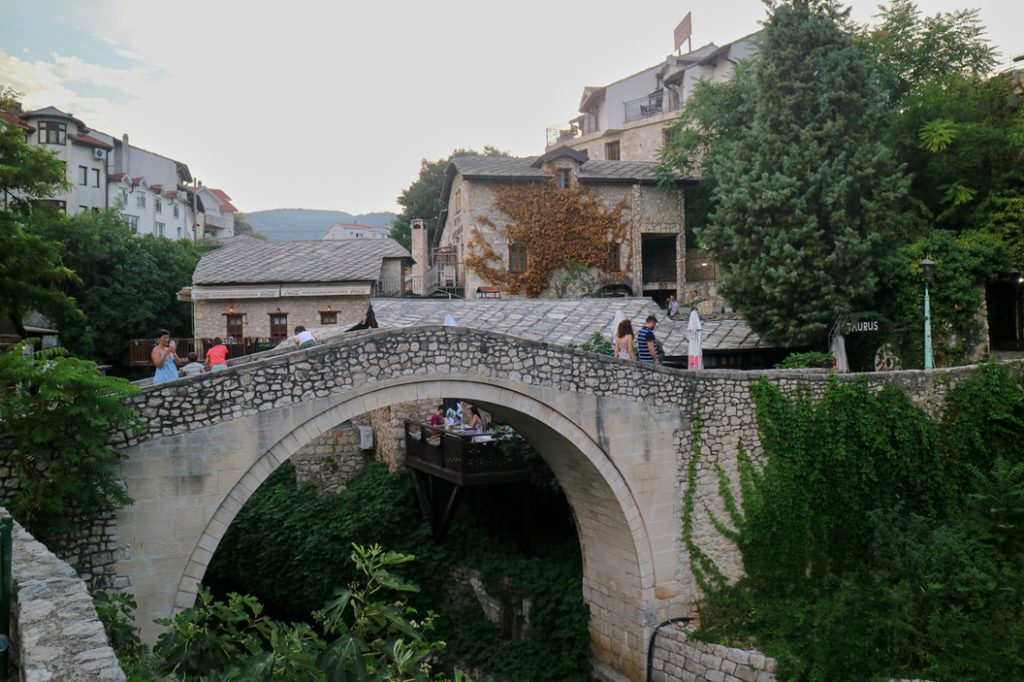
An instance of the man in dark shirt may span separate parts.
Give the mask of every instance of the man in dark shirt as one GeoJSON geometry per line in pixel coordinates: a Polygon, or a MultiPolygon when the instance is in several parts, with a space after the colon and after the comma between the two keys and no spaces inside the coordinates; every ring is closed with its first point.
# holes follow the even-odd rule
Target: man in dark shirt
{"type": "Polygon", "coordinates": [[[649,315],[646,319],[645,325],[640,329],[637,337],[638,345],[638,359],[640,362],[657,363],[657,358],[656,341],[654,333],[654,328],[657,323],[657,318],[653,315],[649,315]]]}

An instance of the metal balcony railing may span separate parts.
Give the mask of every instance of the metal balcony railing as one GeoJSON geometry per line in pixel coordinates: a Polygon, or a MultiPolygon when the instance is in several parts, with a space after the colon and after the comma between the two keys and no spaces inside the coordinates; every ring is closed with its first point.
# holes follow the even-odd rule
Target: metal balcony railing
{"type": "Polygon", "coordinates": [[[547,128],[546,146],[549,147],[562,143],[566,143],[592,133],[599,132],[598,127],[587,118],[580,121],[576,121],[561,125],[547,128]]]}
{"type": "Polygon", "coordinates": [[[679,106],[677,99],[672,93],[651,94],[645,97],[624,102],[624,122],[630,122],[678,110],[679,106]]]}

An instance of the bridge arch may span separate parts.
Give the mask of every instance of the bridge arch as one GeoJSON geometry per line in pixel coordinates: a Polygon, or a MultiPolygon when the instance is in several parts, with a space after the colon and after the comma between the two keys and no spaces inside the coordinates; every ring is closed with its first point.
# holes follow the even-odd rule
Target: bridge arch
{"type": "Polygon", "coordinates": [[[634,677],[650,617],[646,615],[654,601],[654,555],[637,500],[612,457],[585,427],[552,405],[544,389],[472,375],[445,375],[403,377],[369,385],[336,396],[331,405],[314,415],[293,424],[244,472],[221,502],[192,548],[173,599],[174,611],[191,606],[216,547],[244,504],[273,471],[307,443],[334,426],[375,409],[422,398],[457,397],[479,405],[524,435],[544,458],[564,490],[574,513],[583,563],[583,595],[591,611],[590,631],[594,653],[600,662],[634,677]]]}

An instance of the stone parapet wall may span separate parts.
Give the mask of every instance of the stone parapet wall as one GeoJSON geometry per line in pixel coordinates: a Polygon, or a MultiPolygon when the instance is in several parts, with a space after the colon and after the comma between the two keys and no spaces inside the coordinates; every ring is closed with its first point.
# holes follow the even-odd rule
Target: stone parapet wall
{"type": "Polygon", "coordinates": [[[775,661],[756,650],[748,650],[707,643],[689,638],[686,629],[673,623],[658,630],[653,653],[650,682],[775,682],[775,661]]]}
{"type": "MultiPolygon", "coordinates": [[[[13,547],[13,627],[12,648],[20,682],[53,680],[65,682],[94,681],[123,682],[126,678],[108,641],[84,580],[65,562],[61,560],[15,523],[13,547]]],[[[7,510],[0,508],[0,519],[8,516],[7,510]]]]}

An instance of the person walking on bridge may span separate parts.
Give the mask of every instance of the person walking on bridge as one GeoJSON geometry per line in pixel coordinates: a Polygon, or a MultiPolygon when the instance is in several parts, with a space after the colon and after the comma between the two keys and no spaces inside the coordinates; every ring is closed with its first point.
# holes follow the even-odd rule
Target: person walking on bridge
{"type": "Polygon", "coordinates": [[[638,334],[638,358],[640,362],[658,364],[657,344],[654,329],[657,323],[657,318],[653,315],[649,315],[646,319],[645,325],[640,330],[638,334]]]}

